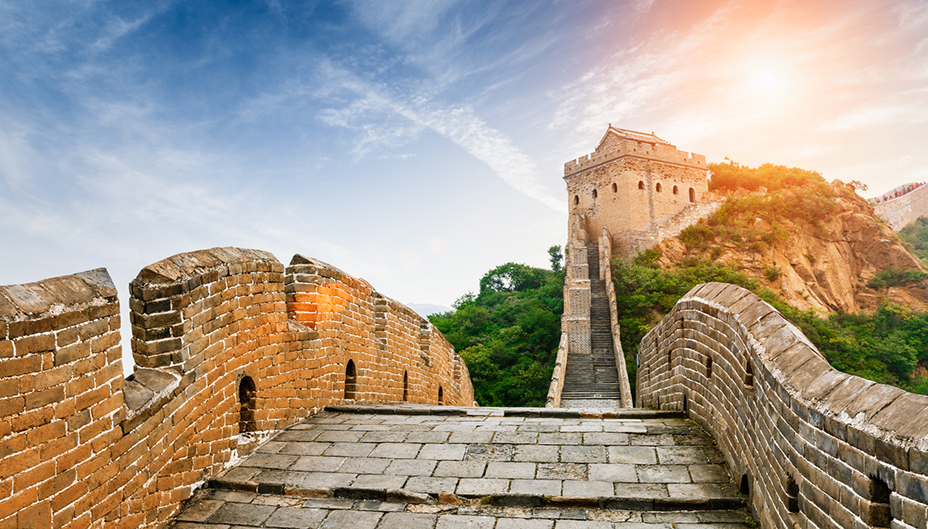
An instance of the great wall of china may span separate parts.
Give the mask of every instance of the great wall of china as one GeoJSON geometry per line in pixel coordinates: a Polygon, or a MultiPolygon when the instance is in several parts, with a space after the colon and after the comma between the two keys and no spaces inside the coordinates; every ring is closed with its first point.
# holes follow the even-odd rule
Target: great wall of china
{"type": "Polygon", "coordinates": [[[255,446],[248,442],[302,420],[328,404],[352,401],[473,405],[473,391],[466,366],[439,332],[412,310],[376,292],[369,284],[322,262],[297,255],[287,268],[265,251],[219,248],[174,256],[144,268],[129,288],[136,372],[124,380],[121,365],[119,299],[105,269],[0,288],[0,527],[38,528],[53,527],[162,527],[197,487],[255,446]]]}
{"type": "MultiPolygon", "coordinates": [[[[122,377],[118,294],[104,268],[0,289],[0,528],[164,527],[225,529],[229,527],[523,527],[512,520],[527,519],[539,527],[739,527],[743,497],[762,528],[923,529],[928,525],[928,398],[834,371],[803,335],[770,306],[737,286],[716,283],[696,286],[642,342],[638,359],[637,402],[633,402],[624,366],[608,262],[676,229],[706,204],[705,157],[680,151],[657,136],[610,128],[594,154],[565,165],[571,208],[563,332],[547,409],[475,409],[468,369],[439,332],[414,312],[332,266],[298,255],[286,267],[265,251],[219,248],[177,255],[144,268],[129,287],[135,373],[122,377]],[[716,439],[713,444],[682,418],[691,418],[716,439]],[[627,199],[628,203],[622,219],[609,211],[627,199]],[[729,471],[744,497],[728,490],[729,471]]],[[[928,187],[875,206],[895,229],[928,212],[928,187]]]]}

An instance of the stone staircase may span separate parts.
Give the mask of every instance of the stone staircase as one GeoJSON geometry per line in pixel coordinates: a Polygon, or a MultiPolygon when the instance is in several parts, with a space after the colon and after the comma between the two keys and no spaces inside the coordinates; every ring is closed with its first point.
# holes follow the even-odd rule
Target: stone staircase
{"type": "Polygon", "coordinates": [[[621,406],[621,397],[615,357],[608,300],[605,290],[605,281],[600,278],[599,255],[599,246],[595,242],[587,245],[591,294],[590,318],[591,336],[591,354],[568,353],[564,386],[561,396],[561,408],[617,408],[621,406]]]}

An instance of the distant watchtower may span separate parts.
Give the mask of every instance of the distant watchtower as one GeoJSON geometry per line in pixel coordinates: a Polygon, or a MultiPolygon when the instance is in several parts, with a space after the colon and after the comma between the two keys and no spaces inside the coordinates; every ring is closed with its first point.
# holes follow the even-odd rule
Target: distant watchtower
{"type": "MultiPolygon", "coordinates": [[[[626,256],[640,249],[646,241],[653,241],[662,229],[677,224],[687,211],[696,209],[708,191],[707,165],[705,156],[681,151],[667,141],[651,134],[616,128],[610,125],[595,151],[591,154],[566,163],[564,170],[571,216],[571,230],[584,229],[594,238],[599,236],[605,226],[611,235],[615,255],[626,256]]],[[[570,233],[571,240],[578,234],[570,233]]]]}

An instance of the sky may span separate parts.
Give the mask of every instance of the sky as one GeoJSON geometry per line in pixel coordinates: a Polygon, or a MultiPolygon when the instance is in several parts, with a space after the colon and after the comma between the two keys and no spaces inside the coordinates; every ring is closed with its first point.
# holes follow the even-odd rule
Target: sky
{"type": "Polygon", "coordinates": [[[144,266],[178,253],[221,245],[270,250],[285,264],[297,253],[327,261],[402,303],[452,305],[491,268],[510,261],[548,267],[547,248],[567,240],[565,162],[593,151],[609,125],[654,133],[683,150],[753,166],[769,162],[819,171],[825,178],[863,181],[872,197],[903,183],[928,180],[928,1],[607,0],[515,1],[393,0],[196,2],[79,0],[0,0],[0,284],[18,284],[100,267],[108,268],[127,312],[127,285],[144,266]]]}

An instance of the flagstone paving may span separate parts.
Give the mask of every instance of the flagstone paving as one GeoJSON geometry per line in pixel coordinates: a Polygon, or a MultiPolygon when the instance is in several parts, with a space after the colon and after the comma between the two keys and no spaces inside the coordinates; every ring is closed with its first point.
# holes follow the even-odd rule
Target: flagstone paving
{"type": "Polygon", "coordinates": [[[354,406],[333,407],[281,432],[198,492],[169,526],[175,529],[225,529],[253,527],[438,528],[479,527],[496,528],[672,528],[742,527],[745,519],[744,502],[732,482],[724,460],[711,438],[694,423],[668,414],[641,410],[617,411],[425,407],[421,406],[354,406]]]}

